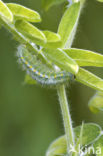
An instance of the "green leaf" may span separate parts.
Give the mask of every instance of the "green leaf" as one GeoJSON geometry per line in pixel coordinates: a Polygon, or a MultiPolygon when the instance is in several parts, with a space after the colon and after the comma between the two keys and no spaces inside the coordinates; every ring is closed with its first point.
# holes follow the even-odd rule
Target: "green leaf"
{"type": "MultiPolygon", "coordinates": [[[[92,143],[97,139],[100,134],[102,130],[100,126],[96,124],[92,123],[86,123],[88,124],[84,124],[83,127],[82,143],[83,146],[88,145],[92,143]]],[[[76,136],[76,140],[79,138],[81,129],[81,126],[79,126],[75,128],[74,131],[76,136]]]]}
{"type": "Polygon", "coordinates": [[[88,104],[88,105],[90,109],[93,113],[98,113],[99,111],[103,111],[103,92],[97,92],[90,100],[88,104]]]}
{"type": "Polygon", "coordinates": [[[25,77],[24,83],[25,82],[27,84],[34,85],[38,83],[34,80],[34,78],[33,80],[31,76],[27,74],[25,77]]]}
{"type": "Polygon", "coordinates": [[[13,20],[13,16],[11,12],[8,7],[7,7],[5,3],[4,3],[0,0],[0,16],[3,20],[7,20],[8,22],[12,22],[13,20]]]}
{"type": "Polygon", "coordinates": [[[103,133],[99,138],[93,145],[93,148],[94,146],[96,156],[103,156],[103,133]]]}
{"type": "Polygon", "coordinates": [[[80,2],[76,3],[75,3],[70,6],[66,11],[63,16],[59,25],[58,32],[58,33],[61,37],[62,42],[62,46],[63,48],[66,47],[67,47],[67,48],[71,46],[75,33],[75,29],[77,25],[78,21],[79,14],[80,10],[80,2]]]}
{"type": "Polygon", "coordinates": [[[8,22],[1,19],[0,20],[1,25],[2,25],[13,34],[13,38],[19,42],[26,45],[30,51],[32,51],[37,54],[38,54],[38,50],[36,49],[34,45],[36,44],[32,44],[27,37],[23,36],[15,27],[13,24],[8,23],[8,22]]]}
{"type": "Polygon", "coordinates": [[[80,68],[79,71],[76,76],[76,80],[94,89],[98,90],[103,91],[103,80],[90,72],[82,68],[80,68]]]}
{"type": "Polygon", "coordinates": [[[51,6],[55,5],[60,4],[67,1],[68,0],[42,0],[42,7],[47,11],[51,6]]]}
{"type": "Polygon", "coordinates": [[[90,66],[103,67],[103,55],[99,54],[98,53],[87,50],[79,49],[71,48],[69,49],[63,49],[66,53],[68,55],[76,61],[79,66],[90,66]]]}
{"type": "MultiPolygon", "coordinates": [[[[102,130],[101,131],[101,127],[96,124],[92,123],[87,123],[89,124],[83,124],[83,131],[82,140],[82,144],[83,146],[88,145],[94,142],[95,142],[95,140],[99,137],[102,130]]],[[[63,137],[60,137],[57,139],[50,145],[46,154],[46,156],[54,156],[59,155],[66,154],[67,150],[67,147],[66,136],[61,136],[63,137]]],[[[77,141],[80,135],[81,130],[81,126],[79,126],[75,128],[74,129],[76,140],[77,141]]]]}
{"type": "Polygon", "coordinates": [[[41,20],[39,13],[38,13],[35,11],[27,8],[21,5],[13,3],[7,3],[8,8],[10,9],[14,16],[16,20],[20,19],[25,20],[31,22],[40,22],[41,20]]]}
{"type": "Polygon", "coordinates": [[[48,49],[44,48],[43,50],[43,54],[45,55],[47,59],[51,61],[52,63],[56,65],[63,70],[65,70],[74,74],[76,74],[77,73],[79,68],[76,62],[66,54],[63,50],[59,49],[48,49]]]}
{"type": "Polygon", "coordinates": [[[8,22],[1,19],[0,20],[1,25],[2,25],[8,30],[10,31],[8,32],[11,32],[13,36],[13,38],[23,44],[27,44],[25,45],[30,44],[28,39],[21,34],[21,33],[17,31],[13,24],[8,23],[8,22]]]}
{"type": "Polygon", "coordinates": [[[25,21],[19,20],[17,22],[16,20],[15,26],[17,30],[21,33],[27,38],[29,39],[27,40],[31,40],[30,41],[40,45],[45,44],[46,40],[46,38],[44,34],[41,32],[43,31],[41,31],[31,24],[25,21]]]}
{"type": "Polygon", "coordinates": [[[53,32],[49,31],[41,31],[31,24],[25,21],[19,20],[17,21],[16,21],[15,25],[18,31],[21,33],[27,38],[31,41],[39,45],[42,45],[43,47],[50,48],[56,48],[60,47],[61,43],[61,39],[60,35],[57,34],[53,32]]]}
{"type": "Polygon", "coordinates": [[[52,143],[49,148],[46,154],[46,156],[53,156],[61,154],[66,154],[67,150],[67,147],[66,138],[67,137],[64,136],[60,137],[53,142],[52,143]]]}
{"type": "Polygon", "coordinates": [[[47,42],[44,46],[44,47],[49,48],[56,48],[60,47],[62,43],[61,44],[61,39],[60,35],[50,31],[42,31],[46,37],[47,41],[47,42]]]}
{"type": "Polygon", "coordinates": [[[103,2],[103,0],[98,0],[96,1],[103,2]]]}

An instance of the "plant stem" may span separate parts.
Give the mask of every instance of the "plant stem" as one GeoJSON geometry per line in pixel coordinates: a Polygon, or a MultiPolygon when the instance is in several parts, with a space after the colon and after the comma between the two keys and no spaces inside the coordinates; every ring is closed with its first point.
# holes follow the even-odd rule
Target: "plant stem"
{"type": "Polygon", "coordinates": [[[64,85],[60,85],[57,89],[60,103],[62,113],[64,124],[65,132],[67,143],[67,149],[68,155],[71,147],[71,146],[75,147],[74,144],[74,135],[73,130],[71,117],[68,103],[66,94],[65,87],[64,85]]]}
{"type": "MultiPolygon", "coordinates": [[[[74,152],[73,154],[73,150],[70,154],[70,151],[72,146],[75,151],[75,141],[74,132],[73,130],[71,117],[68,103],[66,94],[65,85],[60,85],[57,89],[58,94],[61,108],[63,119],[64,124],[65,132],[67,143],[67,154],[70,156],[78,156],[78,153],[74,152]]],[[[68,42],[65,46],[65,48],[70,48],[74,39],[74,38],[76,31],[77,27],[80,14],[85,1],[86,0],[72,0],[72,2],[76,2],[80,1],[81,5],[80,11],[78,17],[77,21],[74,27],[69,39],[69,44],[68,42]]]]}

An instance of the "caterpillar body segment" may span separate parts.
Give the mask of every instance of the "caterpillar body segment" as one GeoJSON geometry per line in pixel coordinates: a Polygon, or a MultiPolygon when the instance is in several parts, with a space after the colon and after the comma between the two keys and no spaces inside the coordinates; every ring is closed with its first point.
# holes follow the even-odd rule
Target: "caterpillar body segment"
{"type": "Polygon", "coordinates": [[[19,61],[23,66],[24,68],[31,77],[39,83],[43,85],[58,85],[62,83],[65,83],[72,79],[73,79],[73,75],[71,73],[64,71],[55,71],[55,70],[48,67],[47,66],[47,65],[41,62],[37,57],[38,56],[32,55],[34,54],[30,52],[24,47],[26,46],[20,45],[18,48],[17,55],[19,59],[19,61]]]}

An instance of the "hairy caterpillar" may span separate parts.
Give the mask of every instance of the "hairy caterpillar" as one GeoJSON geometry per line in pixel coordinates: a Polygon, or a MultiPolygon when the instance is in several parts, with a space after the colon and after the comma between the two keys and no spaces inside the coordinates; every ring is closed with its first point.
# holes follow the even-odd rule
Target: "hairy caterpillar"
{"type": "Polygon", "coordinates": [[[54,70],[48,67],[39,60],[38,60],[37,56],[34,55],[25,48],[25,46],[21,45],[18,48],[17,55],[19,59],[19,61],[24,67],[24,69],[26,69],[30,76],[39,83],[45,85],[55,85],[67,82],[68,80],[73,79],[73,75],[71,73],[64,71],[57,71],[57,72],[54,70]]]}

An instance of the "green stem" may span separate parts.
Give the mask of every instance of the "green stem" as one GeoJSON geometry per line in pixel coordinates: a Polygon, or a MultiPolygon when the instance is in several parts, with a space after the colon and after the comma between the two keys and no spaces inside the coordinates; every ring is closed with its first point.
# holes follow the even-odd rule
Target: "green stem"
{"type": "Polygon", "coordinates": [[[15,28],[13,23],[8,23],[7,21],[0,19],[0,24],[2,25],[6,28],[14,35],[15,39],[21,43],[21,44],[25,44],[29,49],[32,53],[33,50],[33,56],[34,54],[38,55],[42,62],[46,63],[50,68],[51,66],[50,62],[46,59],[46,58],[42,52],[42,51],[37,50],[28,39],[19,32],[18,32],[16,28],[15,28]]]}
{"type": "MultiPolygon", "coordinates": [[[[69,156],[71,155],[78,156],[78,153],[69,153],[72,145],[74,149],[75,147],[75,141],[74,132],[73,130],[71,117],[68,103],[66,95],[65,86],[63,85],[62,85],[57,88],[60,104],[62,113],[64,124],[65,132],[67,143],[67,151],[69,156]]],[[[70,48],[74,39],[74,38],[76,31],[77,27],[80,14],[85,1],[86,0],[81,0],[80,3],[81,1],[81,6],[77,21],[74,27],[69,39],[69,44],[68,42],[65,46],[65,48],[70,48]]],[[[73,2],[77,2],[77,0],[73,0],[73,2]]]]}
{"type": "Polygon", "coordinates": [[[62,113],[64,124],[65,132],[67,143],[67,149],[68,155],[71,147],[71,144],[74,148],[75,147],[74,144],[75,146],[74,139],[74,135],[73,130],[71,117],[68,103],[66,94],[65,87],[66,86],[62,85],[57,88],[60,104],[62,113]]]}

